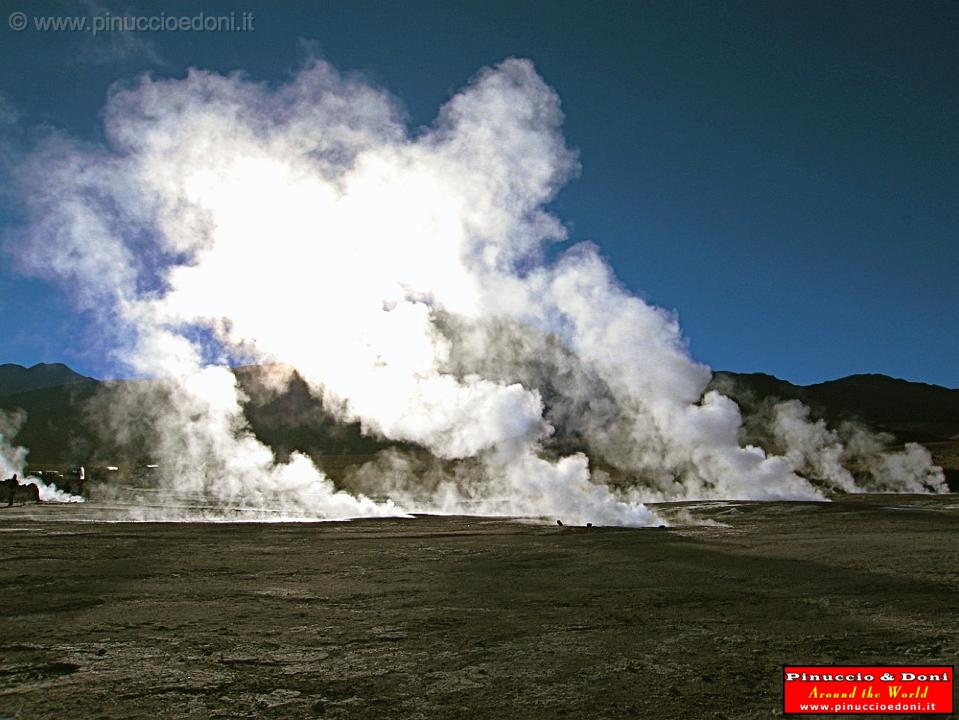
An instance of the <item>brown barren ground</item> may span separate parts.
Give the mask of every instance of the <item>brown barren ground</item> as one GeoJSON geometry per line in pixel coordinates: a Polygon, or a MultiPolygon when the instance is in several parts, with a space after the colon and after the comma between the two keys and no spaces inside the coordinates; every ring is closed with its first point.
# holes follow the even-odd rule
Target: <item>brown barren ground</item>
{"type": "Polygon", "coordinates": [[[767,718],[781,714],[781,666],[785,663],[955,663],[959,638],[959,497],[868,496],[823,503],[743,503],[659,507],[666,516],[684,513],[726,525],[661,529],[565,528],[501,520],[447,517],[312,524],[156,524],[67,522],[92,517],[93,506],[29,506],[0,510],[4,552],[0,564],[0,716],[19,718],[457,718],[767,718]]]}

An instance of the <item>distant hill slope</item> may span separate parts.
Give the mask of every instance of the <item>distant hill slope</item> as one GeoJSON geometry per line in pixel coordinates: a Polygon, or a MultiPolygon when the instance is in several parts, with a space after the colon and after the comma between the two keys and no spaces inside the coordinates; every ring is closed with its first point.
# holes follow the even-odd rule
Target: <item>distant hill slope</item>
{"type": "MultiPolygon", "coordinates": [[[[151,409],[163,403],[166,397],[160,383],[148,380],[103,382],[83,377],[61,364],[29,367],[0,365],[0,410],[25,410],[28,418],[14,441],[31,449],[30,460],[40,463],[143,461],[149,447],[151,409]],[[111,414],[110,408],[128,396],[127,391],[135,385],[141,394],[143,418],[131,418],[123,445],[103,419],[111,414]]],[[[813,409],[813,414],[834,424],[846,420],[857,420],[873,428],[892,433],[899,442],[943,443],[959,436],[959,391],[877,375],[858,375],[809,386],[797,386],[769,375],[716,372],[710,386],[734,398],[748,416],[762,404],[798,398],[813,409]]],[[[315,455],[367,455],[393,444],[363,435],[358,424],[337,422],[297,375],[283,392],[269,391],[262,366],[235,369],[240,386],[251,399],[245,410],[254,433],[281,457],[296,449],[315,455]]],[[[557,450],[562,449],[563,428],[557,428],[557,450]]]]}
{"type": "Polygon", "coordinates": [[[88,379],[57,386],[32,389],[0,396],[0,410],[11,411],[22,410],[26,412],[26,421],[12,442],[30,449],[30,459],[44,463],[71,463],[89,458],[98,443],[98,439],[93,429],[86,411],[87,404],[96,396],[104,384],[97,380],[88,379]]]}
{"type": "Polygon", "coordinates": [[[833,423],[849,420],[860,421],[878,430],[892,433],[899,441],[937,442],[959,437],[959,390],[872,374],[855,375],[809,386],[798,386],[766,374],[742,374],[720,371],[715,374],[710,386],[732,397],[748,413],[760,403],[772,400],[798,399],[811,407],[815,415],[833,423]]]}
{"type": "Polygon", "coordinates": [[[51,387],[67,385],[91,379],[77,373],[62,363],[47,364],[40,363],[28,368],[15,364],[0,364],[0,396],[51,387]]]}
{"type": "MultiPolygon", "coordinates": [[[[0,394],[0,411],[25,411],[27,419],[12,442],[29,448],[31,462],[40,464],[103,463],[140,463],[149,461],[154,431],[151,423],[159,408],[170,400],[162,382],[148,380],[100,381],[78,375],[67,368],[69,383],[0,394]],[[111,418],[111,408],[130,405],[131,396],[138,404],[139,410],[133,417],[111,418]],[[117,422],[122,423],[122,433],[117,431],[117,422]]],[[[363,436],[358,423],[341,423],[323,409],[321,401],[311,395],[304,381],[295,375],[282,393],[270,390],[264,378],[266,370],[258,366],[234,369],[240,386],[250,399],[245,408],[253,432],[282,458],[297,450],[316,455],[367,455],[394,444],[363,436]]]]}

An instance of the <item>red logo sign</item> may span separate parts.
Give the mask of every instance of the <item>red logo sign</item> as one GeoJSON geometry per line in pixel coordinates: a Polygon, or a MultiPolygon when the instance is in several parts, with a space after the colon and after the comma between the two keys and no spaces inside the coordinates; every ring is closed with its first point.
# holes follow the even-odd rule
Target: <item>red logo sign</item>
{"type": "Polygon", "coordinates": [[[950,666],[785,666],[783,678],[784,692],[784,714],[952,714],[954,705],[954,668],[950,666]]]}

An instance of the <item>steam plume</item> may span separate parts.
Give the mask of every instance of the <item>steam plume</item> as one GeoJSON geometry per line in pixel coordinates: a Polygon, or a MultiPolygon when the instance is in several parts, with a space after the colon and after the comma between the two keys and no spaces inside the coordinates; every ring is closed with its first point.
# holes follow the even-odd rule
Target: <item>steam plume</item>
{"type": "Polygon", "coordinates": [[[22,477],[28,453],[27,449],[18,445],[14,445],[13,441],[26,418],[25,413],[21,412],[5,412],[0,409],[0,476],[4,479],[16,474],[22,477]]]}
{"type": "Polygon", "coordinates": [[[37,486],[40,500],[44,502],[63,502],[67,503],[84,502],[84,497],[60,490],[54,483],[46,483],[36,477],[30,476],[24,477],[28,451],[25,447],[13,444],[13,440],[26,420],[26,414],[21,411],[13,412],[0,411],[0,479],[6,479],[14,475],[18,476],[18,480],[23,484],[32,484],[37,486]]]}
{"type": "MultiPolygon", "coordinates": [[[[715,391],[702,396],[711,372],[689,358],[675,317],[633,296],[620,286],[594,246],[580,243],[550,265],[543,261],[544,245],[566,237],[563,225],[543,208],[578,166],[560,131],[562,116],[558,99],[526,60],[511,59],[481,72],[443,107],[431,128],[414,134],[406,128],[396,102],[385,92],[315,61],[278,89],[245,78],[195,70],[178,80],[142,79],[136,87],[113,91],[105,109],[107,147],[87,147],[60,137],[49,141],[20,171],[31,220],[23,250],[30,264],[52,270],[76,289],[80,304],[101,314],[116,357],[137,373],[167,379],[170,400],[158,415],[161,465],[178,491],[201,492],[221,502],[332,517],[399,513],[400,506],[342,492],[303,454],[281,464],[253,435],[242,416],[244,399],[226,365],[233,359],[286,363],[297,371],[329,410],[374,435],[427,448],[438,461],[458,461],[457,469],[428,487],[403,479],[397,454],[365,469],[362,479],[372,495],[391,495],[418,509],[562,516],[572,521],[639,525],[658,522],[643,501],[683,498],[822,499],[822,491],[795,472],[808,458],[739,445],[740,413],[735,403],[715,391]],[[546,451],[560,426],[595,457],[632,479],[625,484],[606,484],[581,452],[546,451]]],[[[852,490],[855,480],[837,475],[835,484],[852,490]]]]}

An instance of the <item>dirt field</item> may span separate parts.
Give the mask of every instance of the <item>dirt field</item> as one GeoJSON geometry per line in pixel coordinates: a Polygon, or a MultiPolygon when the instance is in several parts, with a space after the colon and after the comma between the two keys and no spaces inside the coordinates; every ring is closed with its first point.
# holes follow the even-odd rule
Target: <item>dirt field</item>
{"type": "Polygon", "coordinates": [[[459,517],[314,524],[150,524],[70,522],[94,516],[93,506],[33,506],[1,508],[0,717],[18,718],[441,718],[767,718],[781,714],[781,665],[786,662],[955,663],[959,639],[959,497],[872,496],[830,503],[736,504],[664,508],[726,525],[635,530],[571,528],[459,517]]]}

